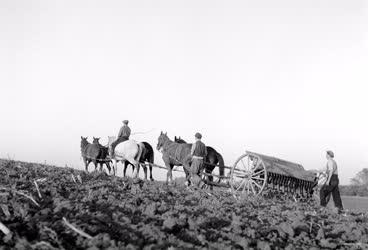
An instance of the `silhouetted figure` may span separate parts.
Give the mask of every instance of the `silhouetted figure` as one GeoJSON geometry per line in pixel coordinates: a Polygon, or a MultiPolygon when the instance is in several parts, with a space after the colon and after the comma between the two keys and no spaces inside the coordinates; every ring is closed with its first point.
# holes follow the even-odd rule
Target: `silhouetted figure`
{"type": "Polygon", "coordinates": [[[204,158],[205,158],[207,154],[207,150],[205,145],[201,140],[202,136],[200,133],[196,133],[195,136],[195,143],[193,143],[191,150],[192,161],[191,166],[191,175],[194,186],[195,185],[201,188],[204,184],[201,178],[201,175],[204,168],[204,158]]]}
{"type": "Polygon", "coordinates": [[[339,182],[337,165],[336,161],[334,159],[334,154],[333,152],[329,150],[326,154],[327,161],[326,168],[323,172],[326,176],[326,181],[321,188],[320,193],[320,205],[324,207],[326,207],[327,204],[329,200],[330,195],[332,194],[333,200],[335,205],[339,210],[339,211],[343,210],[343,207],[340,194],[338,184],[339,186],[339,182]]]}

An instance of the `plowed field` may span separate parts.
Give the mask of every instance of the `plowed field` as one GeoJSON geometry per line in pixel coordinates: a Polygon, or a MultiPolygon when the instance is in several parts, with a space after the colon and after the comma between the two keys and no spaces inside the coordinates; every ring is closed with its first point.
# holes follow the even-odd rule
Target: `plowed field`
{"type": "Polygon", "coordinates": [[[239,199],[226,190],[207,191],[195,191],[182,186],[168,186],[159,182],[147,182],[108,176],[102,173],[92,173],[88,174],[72,169],[2,160],[0,164],[0,221],[4,226],[0,232],[0,249],[184,249],[357,249],[368,249],[368,215],[361,213],[336,214],[332,209],[320,210],[316,202],[296,201],[284,195],[274,195],[266,192],[263,198],[239,199]]]}

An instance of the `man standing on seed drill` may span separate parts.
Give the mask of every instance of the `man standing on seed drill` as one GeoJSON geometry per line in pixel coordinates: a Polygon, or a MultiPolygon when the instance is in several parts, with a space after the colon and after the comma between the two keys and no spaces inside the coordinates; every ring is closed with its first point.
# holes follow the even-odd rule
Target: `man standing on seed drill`
{"type": "Polygon", "coordinates": [[[339,182],[337,164],[335,160],[334,159],[334,153],[330,150],[326,152],[327,163],[326,167],[321,173],[326,175],[326,181],[321,188],[320,193],[320,205],[326,208],[327,202],[328,204],[329,197],[332,193],[333,200],[335,205],[339,210],[340,213],[343,208],[343,207],[340,195],[339,188],[338,189],[339,182]]]}
{"type": "Polygon", "coordinates": [[[195,143],[193,143],[191,150],[192,161],[191,168],[191,174],[192,180],[194,185],[199,187],[202,188],[204,184],[202,181],[201,176],[204,166],[204,161],[205,157],[207,154],[207,150],[205,145],[201,140],[202,136],[200,133],[196,133],[195,136],[195,143]]]}
{"type": "Polygon", "coordinates": [[[131,134],[131,130],[128,125],[129,121],[128,120],[124,120],[123,123],[124,124],[120,129],[117,138],[114,142],[112,142],[110,147],[110,151],[109,153],[111,158],[113,158],[113,155],[115,148],[119,143],[129,140],[130,134],[131,134]]]}

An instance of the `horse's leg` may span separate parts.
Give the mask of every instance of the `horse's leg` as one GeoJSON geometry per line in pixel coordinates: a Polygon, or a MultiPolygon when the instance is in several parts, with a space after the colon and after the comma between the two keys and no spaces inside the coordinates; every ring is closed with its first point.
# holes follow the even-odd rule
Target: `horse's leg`
{"type": "Polygon", "coordinates": [[[112,161],[113,167],[112,165],[113,171],[113,175],[116,176],[117,174],[117,160],[113,158],[112,161]]]}
{"type": "Polygon", "coordinates": [[[132,175],[134,175],[134,173],[135,169],[136,169],[134,165],[130,163],[130,164],[132,167],[132,175]]]}
{"type": "Polygon", "coordinates": [[[153,181],[154,181],[152,173],[152,166],[153,165],[149,164],[150,176],[150,180],[153,181]]]}
{"type": "Polygon", "coordinates": [[[109,172],[109,175],[111,175],[111,169],[110,164],[107,160],[105,163],[105,164],[109,172]]]}
{"type": "Polygon", "coordinates": [[[96,160],[92,160],[93,163],[95,167],[95,171],[97,171],[98,165],[97,161],[96,160]]]}
{"type": "Polygon", "coordinates": [[[184,171],[186,176],[185,177],[186,179],[185,184],[186,186],[190,186],[191,185],[191,181],[190,180],[191,174],[188,170],[184,168],[184,171]]]}
{"type": "Polygon", "coordinates": [[[91,160],[87,160],[86,170],[88,173],[88,167],[91,162],[91,160]]]}
{"type": "Polygon", "coordinates": [[[83,159],[85,166],[85,171],[88,172],[88,165],[89,163],[87,159],[85,158],[83,158],[83,159]]]}
{"type": "Polygon", "coordinates": [[[144,163],[142,166],[142,167],[144,171],[145,179],[146,181],[147,179],[147,167],[144,163]]]}
{"type": "Polygon", "coordinates": [[[140,165],[139,162],[134,162],[130,164],[134,165],[133,166],[133,170],[134,168],[133,173],[133,178],[138,178],[139,170],[140,165]]]}
{"type": "Polygon", "coordinates": [[[128,164],[127,160],[126,162],[125,160],[123,163],[124,166],[123,171],[123,177],[126,177],[126,172],[128,164]]]}
{"type": "Polygon", "coordinates": [[[167,168],[166,184],[168,185],[170,183],[170,179],[172,182],[172,170],[174,165],[172,164],[165,164],[167,168]]]}
{"type": "Polygon", "coordinates": [[[166,185],[168,185],[169,178],[170,174],[170,172],[172,169],[173,165],[170,164],[170,161],[168,157],[163,155],[162,159],[163,159],[165,165],[167,170],[166,179],[166,185]]]}
{"type": "Polygon", "coordinates": [[[206,180],[210,186],[210,190],[213,190],[213,185],[210,184],[214,182],[213,181],[214,178],[212,174],[214,169],[215,169],[215,165],[219,162],[215,159],[212,159],[208,162],[211,164],[204,164],[204,172],[209,175],[207,175],[205,176],[206,180]]]}
{"type": "Polygon", "coordinates": [[[211,185],[213,182],[213,177],[212,172],[214,171],[211,171],[205,170],[205,173],[209,175],[207,175],[205,176],[207,184],[206,182],[206,184],[210,186],[210,190],[213,190],[213,185],[211,185]]]}
{"type": "Polygon", "coordinates": [[[188,162],[184,162],[183,167],[184,171],[186,175],[186,185],[189,186],[191,185],[191,179],[192,175],[191,168],[191,164],[188,160],[188,162]]]}

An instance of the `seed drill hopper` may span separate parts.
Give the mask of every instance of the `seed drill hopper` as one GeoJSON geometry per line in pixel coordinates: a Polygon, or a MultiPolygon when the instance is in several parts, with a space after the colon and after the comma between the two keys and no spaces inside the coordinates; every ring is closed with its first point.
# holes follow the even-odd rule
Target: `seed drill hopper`
{"type": "Polygon", "coordinates": [[[230,172],[230,178],[229,183],[233,191],[257,195],[266,189],[275,189],[284,192],[298,194],[302,196],[312,196],[314,187],[317,185],[318,179],[316,174],[310,171],[305,170],[302,165],[284,160],[274,157],[248,151],[237,159],[230,172]]]}

